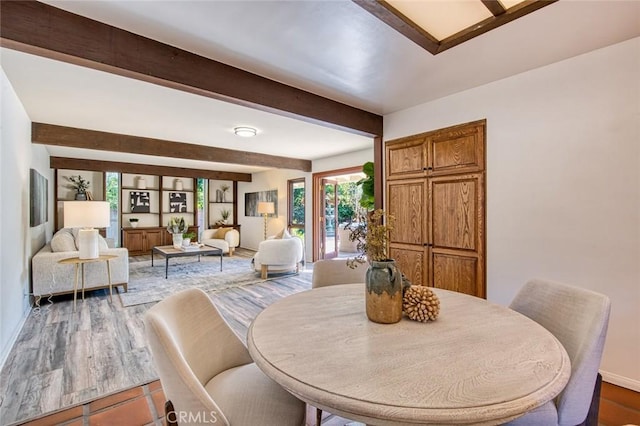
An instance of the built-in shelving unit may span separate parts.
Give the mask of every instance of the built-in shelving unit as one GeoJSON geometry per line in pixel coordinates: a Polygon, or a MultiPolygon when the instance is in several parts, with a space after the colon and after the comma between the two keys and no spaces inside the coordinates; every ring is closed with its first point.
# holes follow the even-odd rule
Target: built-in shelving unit
{"type": "Polygon", "coordinates": [[[237,224],[237,205],[236,201],[237,195],[237,183],[233,181],[208,179],[208,198],[209,202],[208,215],[208,224],[209,228],[214,228],[223,225],[233,225],[237,224]],[[223,212],[228,212],[227,219],[223,222],[223,212]]]}

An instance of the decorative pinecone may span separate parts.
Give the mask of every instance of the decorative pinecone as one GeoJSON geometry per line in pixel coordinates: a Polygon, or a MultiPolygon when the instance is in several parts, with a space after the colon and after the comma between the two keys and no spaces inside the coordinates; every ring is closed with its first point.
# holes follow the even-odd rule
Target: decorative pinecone
{"type": "Polygon", "coordinates": [[[412,285],[406,289],[403,296],[403,312],[411,319],[417,321],[426,322],[430,320],[435,320],[439,314],[440,308],[440,302],[437,296],[430,288],[425,286],[412,285]]]}

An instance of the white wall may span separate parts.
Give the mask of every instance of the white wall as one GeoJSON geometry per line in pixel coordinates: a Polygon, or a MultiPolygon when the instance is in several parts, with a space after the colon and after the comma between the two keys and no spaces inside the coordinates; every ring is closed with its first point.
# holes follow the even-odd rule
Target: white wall
{"type": "MultiPolygon", "coordinates": [[[[309,195],[311,183],[310,173],[292,170],[272,170],[266,172],[256,173],[252,175],[252,182],[238,182],[238,198],[237,202],[238,214],[238,221],[241,226],[241,246],[250,249],[257,250],[259,243],[263,240],[264,232],[264,221],[262,217],[253,217],[245,216],[245,198],[244,194],[248,192],[256,192],[278,189],[278,216],[268,218],[267,237],[275,234],[287,226],[288,211],[287,200],[287,181],[293,179],[304,177],[307,196],[309,195]]],[[[304,235],[310,235],[307,230],[304,235]]]]}
{"type": "Polygon", "coordinates": [[[364,150],[356,151],[344,154],[315,160],[312,163],[312,171],[315,173],[326,171],[342,169],[357,166],[361,166],[366,162],[374,160],[373,139],[372,141],[372,147],[364,150]]]}
{"type": "Polygon", "coordinates": [[[49,156],[42,146],[31,146],[31,122],[2,69],[1,76],[1,116],[0,170],[0,197],[3,201],[0,205],[0,366],[3,364],[29,311],[30,273],[30,260],[33,254],[39,250],[52,235],[53,223],[53,179],[49,164],[49,156]],[[30,168],[34,168],[49,181],[49,222],[34,228],[29,227],[29,214],[30,168]]]}
{"type": "Polygon", "coordinates": [[[609,295],[613,304],[604,356],[601,367],[604,379],[640,392],[640,194],[640,37],[622,43],[386,116],[384,141],[483,118],[487,118],[487,281],[488,299],[506,306],[527,279],[539,277],[576,285],[609,295]]]}
{"type": "MultiPolygon", "coordinates": [[[[287,180],[305,177],[305,213],[306,217],[305,236],[305,245],[306,259],[310,261],[312,254],[312,173],[289,170],[273,170],[252,175],[252,183],[238,182],[238,221],[241,226],[241,247],[256,250],[264,234],[264,222],[262,217],[250,217],[244,216],[244,193],[249,192],[254,192],[278,189],[278,217],[268,219],[267,236],[275,234],[287,225],[288,210],[287,199],[287,180]]],[[[357,151],[335,156],[312,161],[312,172],[314,173],[351,167],[360,166],[368,161],[373,161],[373,148],[357,151]]]]}

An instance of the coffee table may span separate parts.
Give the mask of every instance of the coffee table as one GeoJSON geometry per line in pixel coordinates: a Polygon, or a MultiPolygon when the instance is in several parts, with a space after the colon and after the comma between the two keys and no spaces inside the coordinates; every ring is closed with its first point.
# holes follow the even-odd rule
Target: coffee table
{"type": "Polygon", "coordinates": [[[198,256],[198,261],[200,261],[200,255],[220,255],[220,271],[222,271],[222,261],[223,253],[222,249],[206,246],[200,247],[197,249],[184,250],[175,248],[171,245],[166,246],[155,246],[152,250],[152,262],[151,266],[153,267],[154,263],[154,253],[157,253],[165,257],[165,280],[168,276],[168,262],[170,258],[179,257],[198,256]]]}

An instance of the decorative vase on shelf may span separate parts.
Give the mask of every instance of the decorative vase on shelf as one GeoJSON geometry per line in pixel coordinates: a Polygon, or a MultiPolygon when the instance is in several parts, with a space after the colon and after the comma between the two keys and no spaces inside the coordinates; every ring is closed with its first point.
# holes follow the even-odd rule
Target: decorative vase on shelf
{"type": "Polygon", "coordinates": [[[130,221],[130,224],[132,228],[137,228],[138,224],[138,221],[130,221]]]}
{"type": "Polygon", "coordinates": [[[180,191],[184,190],[183,189],[183,183],[181,179],[176,179],[175,182],[175,190],[180,191]]]}
{"type": "Polygon", "coordinates": [[[140,189],[146,189],[146,182],[145,178],[141,177],[139,177],[137,181],[137,188],[140,189]]]}
{"type": "Polygon", "coordinates": [[[82,192],[84,193],[76,193],[75,196],[75,200],[82,201],[86,201],[87,199],[86,193],[82,192]]]}
{"type": "Polygon", "coordinates": [[[173,233],[172,236],[173,243],[173,247],[176,249],[180,249],[183,243],[183,235],[180,233],[173,233]]]}
{"type": "Polygon", "coordinates": [[[366,274],[366,311],[368,319],[377,323],[390,324],[399,322],[402,318],[403,288],[402,274],[395,264],[395,260],[387,260],[385,261],[371,261],[366,274]]]}

